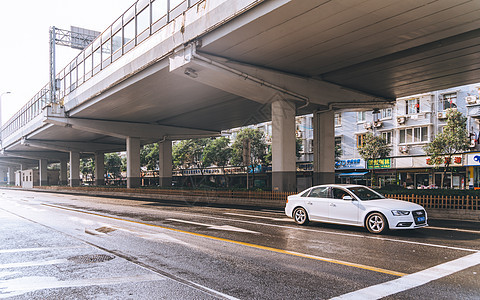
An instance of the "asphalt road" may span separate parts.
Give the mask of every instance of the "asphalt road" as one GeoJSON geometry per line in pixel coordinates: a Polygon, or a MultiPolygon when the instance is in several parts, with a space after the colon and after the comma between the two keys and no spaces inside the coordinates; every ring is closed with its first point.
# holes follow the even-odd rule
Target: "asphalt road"
{"type": "Polygon", "coordinates": [[[280,211],[237,209],[222,207],[203,207],[186,204],[29,192],[18,190],[0,190],[0,298],[23,299],[335,299],[480,299],[480,230],[475,222],[463,229],[450,222],[434,222],[431,227],[412,231],[398,231],[379,236],[373,235],[360,228],[315,223],[305,227],[296,225],[280,211]]]}

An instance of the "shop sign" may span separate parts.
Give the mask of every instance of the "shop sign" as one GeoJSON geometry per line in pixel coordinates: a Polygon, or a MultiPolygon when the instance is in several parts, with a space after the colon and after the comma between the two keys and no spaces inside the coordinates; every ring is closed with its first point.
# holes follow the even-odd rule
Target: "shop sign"
{"type": "MultiPolygon", "coordinates": [[[[445,165],[448,164],[451,166],[458,165],[462,165],[462,156],[452,156],[452,158],[446,157],[444,158],[442,163],[445,165]]],[[[433,165],[431,158],[427,157],[426,160],[427,165],[433,165]]],[[[480,160],[480,157],[479,158],[480,160]]],[[[479,164],[480,166],[480,163],[479,164]]]]}
{"type": "Polygon", "coordinates": [[[470,153],[466,154],[466,165],[469,166],[480,166],[480,153],[470,153]]]}
{"type": "Polygon", "coordinates": [[[335,162],[335,168],[340,170],[341,169],[365,169],[365,162],[363,159],[359,158],[358,159],[354,159],[340,160],[335,162]]]}
{"type": "Polygon", "coordinates": [[[386,158],[382,159],[368,160],[367,168],[370,169],[387,169],[391,168],[391,158],[386,158]]]}

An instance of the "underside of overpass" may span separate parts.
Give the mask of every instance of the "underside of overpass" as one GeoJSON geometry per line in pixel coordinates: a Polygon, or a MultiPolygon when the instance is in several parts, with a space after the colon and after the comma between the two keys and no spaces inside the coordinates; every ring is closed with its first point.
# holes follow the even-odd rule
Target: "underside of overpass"
{"type": "MultiPolygon", "coordinates": [[[[50,162],[71,160],[74,167],[76,156],[126,150],[129,146],[132,161],[128,174],[134,187],[138,182],[139,172],[135,157],[141,145],[161,141],[165,151],[171,148],[171,140],[218,135],[223,130],[273,120],[273,158],[274,186],[281,190],[294,190],[294,122],[292,118],[296,115],[315,112],[316,160],[314,164],[317,183],[333,180],[334,158],[333,110],[341,108],[370,109],[387,105],[396,98],[480,81],[480,18],[480,1],[398,1],[372,0],[368,1],[252,0],[208,1],[197,2],[156,32],[150,27],[150,36],[115,59],[111,56],[108,64],[90,78],[79,83],[75,90],[67,92],[59,105],[52,104],[19,129],[2,138],[2,160],[18,157],[34,162],[44,159],[50,162]]],[[[166,167],[172,156],[162,155],[161,164],[163,183],[168,184],[172,174],[166,167]]]]}

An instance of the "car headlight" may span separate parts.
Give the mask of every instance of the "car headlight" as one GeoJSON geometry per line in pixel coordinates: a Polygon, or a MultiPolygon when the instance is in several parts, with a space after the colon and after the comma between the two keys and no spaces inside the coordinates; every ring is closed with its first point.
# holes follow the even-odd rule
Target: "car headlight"
{"type": "Polygon", "coordinates": [[[410,213],[410,211],[400,210],[393,210],[391,211],[394,216],[400,216],[409,215],[410,213]]]}

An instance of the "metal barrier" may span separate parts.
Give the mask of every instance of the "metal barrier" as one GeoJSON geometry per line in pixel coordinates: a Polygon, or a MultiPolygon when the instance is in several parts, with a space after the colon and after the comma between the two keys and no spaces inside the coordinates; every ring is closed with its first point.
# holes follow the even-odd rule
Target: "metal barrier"
{"type": "Polygon", "coordinates": [[[385,197],[401,200],[412,202],[421,205],[426,208],[435,209],[456,209],[465,210],[478,211],[480,206],[480,198],[468,195],[464,196],[447,196],[425,195],[398,195],[390,194],[385,197]]]}

